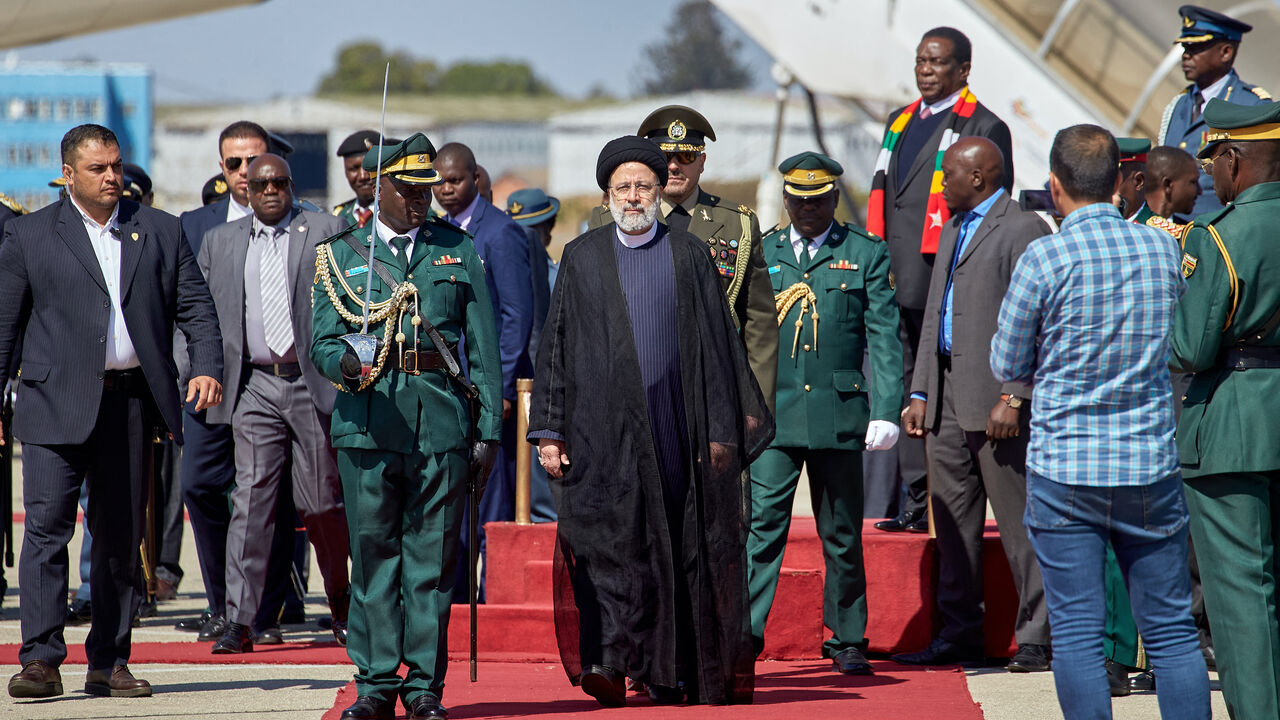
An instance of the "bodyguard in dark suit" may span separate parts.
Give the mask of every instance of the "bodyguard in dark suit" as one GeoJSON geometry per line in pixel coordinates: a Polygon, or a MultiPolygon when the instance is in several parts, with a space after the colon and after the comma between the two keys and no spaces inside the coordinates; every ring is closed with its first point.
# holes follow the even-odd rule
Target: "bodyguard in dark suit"
{"type": "MultiPolygon", "coordinates": [[[[916,51],[915,78],[922,98],[890,114],[868,204],[867,229],[888,241],[892,279],[900,309],[906,384],[911,386],[915,350],[919,346],[925,305],[940,232],[949,214],[934,181],[940,181],[939,161],[949,142],[968,135],[991,138],[1003,155],[1003,187],[1009,191],[1014,183],[1010,134],[1006,124],[979,102],[967,86],[972,50],[968,37],[952,27],[937,27],[925,33],[916,51]]],[[[920,533],[928,529],[924,519],[926,487],[923,443],[905,437],[898,445],[898,474],[904,491],[897,518],[876,525],[882,530],[901,530],[914,523],[920,533]]],[[[884,483],[883,472],[868,472],[868,484],[884,483]]],[[[867,510],[873,517],[884,509],[872,507],[867,510]]]]}
{"type": "Polygon", "coordinates": [[[63,635],[68,564],[67,545],[73,533],[80,485],[85,479],[93,492],[87,515],[94,541],[91,579],[93,622],[85,644],[88,661],[86,693],[107,696],[149,696],[150,685],[128,673],[132,620],[142,595],[139,548],[144,521],[147,451],[158,430],[182,439],[177,374],[171,356],[175,326],[185,334],[192,376],[185,399],[201,410],[220,402],[222,366],[219,332],[213,304],[176,218],[120,198],[122,163],[118,141],[110,129],[82,124],[64,135],[61,151],[69,198],[7,224],[0,250],[0,367],[9,367],[20,340],[18,412],[12,434],[24,443],[25,530],[20,568],[23,670],[11,678],[8,690],[13,697],[47,697],[63,693],[58,667],[68,655],[63,635]]]}
{"type": "MultiPolygon", "coordinates": [[[[1243,34],[1251,30],[1252,26],[1218,12],[1192,5],[1184,5],[1179,8],[1182,31],[1174,43],[1183,46],[1181,66],[1185,79],[1191,83],[1170,101],[1163,113],[1157,144],[1177,147],[1194,156],[1204,145],[1208,126],[1202,116],[1203,106],[1212,98],[1249,107],[1272,102],[1270,94],[1262,88],[1242,81],[1233,68],[1243,34]]],[[[1199,176],[1202,191],[1195,203],[1193,216],[1221,209],[1222,205],[1215,196],[1213,177],[1202,171],[1199,176]]]]}
{"type": "Polygon", "coordinates": [[[906,432],[925,438],[940,570],[937,598],[942,620],[940,633],[926,651],[893,656],[895,661],[913,664],[936,664],[983,660],[982,536],[989,499],[1019,594],[1019,610],[1015,633],[1020,647],[1008,669],[1022,672],[1048,670],[1050,637],[1040,573],[1022,519],[1026,501],[1025,462],[1031,387],[1017,383],[997,383],[988,365],[990,346],[1004,294],[1018,258],[1033,240],[1050,232],[1038,215],[1021,210],[1002,188],[1002,156],[997,146],[987,138],[961,138],[947,150],[942,163],[944,194],[953,216],[942,229],[929,292],[908,409],[902,414],[906,432]]]}
{"type": "MultiPolygon", "coordinates": [[[[498,330],[503,384],[503,427],[501,449],[479,509],[481,558],[485,549],[484,523],[513,520],[516,451],[514,406],[516,397],[515,379],[533,377],[533,359],[529,349],[534,313],[533,283],[528,240],[522,228],[500,209],[496,207],[478,193],[476,162],[471,150],[462,144],[448,143],[440,148],[435,165],[443,180],[433,188],[434,197],[447,213],[446,220],[472,235],[476,251],[482,261],[498,330]]],[[[464,521],[462,548],[459,553],[459,593],[466,594],[466,563],[470,556],[467,526],[464,521]]]]}
{"type": "Polygon", "coordinates": [[[231,425],[235,441],[236,477],[227,542],[227,630],[213,649],[214,654],[252,651],[251,625],[261,606],[272,546],[261,540],[274,534],[279,500],[292,496],[316,549],[338,641],[344,642],[349,596],[347,567],[348,539],[335,458],[329,441],[328,426],[336,389],[315,370],[306,351],[312,334],[311,285],[315,276],[315,245],[347,228],[338,217],[294,208],[290,166],[281,157],[268,153],[250,164],[249,197],[255,215],[218,226],[207,232],[197,260],[217,307],[222,331],[227,393],[223,404],[208,411],[207,422],[231,425]]]}

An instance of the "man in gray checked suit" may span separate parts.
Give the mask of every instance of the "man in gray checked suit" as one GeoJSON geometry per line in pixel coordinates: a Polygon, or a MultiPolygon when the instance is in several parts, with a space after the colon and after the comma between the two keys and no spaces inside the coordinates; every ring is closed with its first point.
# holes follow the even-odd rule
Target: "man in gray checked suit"
{"type": "Polygon", "coordinates": [[[207,417],[211,424],[231,424],[235,442],[236,478],[226,552],[227,630],[211,651],[216,654],[253,651],[252,623],[261,602],[271,550],[277,502],[286,467],[292,470],[292,496],[315,547],[339,643],[345,643],[349,590],[347,564],[349,542],[336,465],[328,430],[336,389],[317,372],[305,351],[312,336],[311,292],[317,244],[344,229],[340,219],[294,208],[289,164],[277,155],[264,154],[249,164],[249,200],[254,214],[207,231],[197,258],[217,308],[222,335],[227,393],[225,403],[207,417]]]}
{"type": "Polygon", "coordinates": [[[1019,383],[997,383],[989,367],[990,348],[1003,298],[1017,260],[1032,241],[1050,232],[1038,215],[1021,210],[1002,187],[1004,160],[998,145],[984,137],[965,137],[947,149],[942,162],[944,196],[952,216],[941,232],[926,303],[909,407],[903,412],[903,427],[909,435],[924,437],[939,558],[938,606],[943,622],[938,636],[925,651],[892,656],[896,662],[929,665],[976,662],[984,659],[982,545],[987,499],[991,504],[1019,596],[1019,612],[1015,627],[1018,650],[1008,667],[1011,672],[1048,671],[1050,637],[1041,576],[1022,519],[1026,498],[1025,461],[1028,436],[1031,387],[1019,383]]]}

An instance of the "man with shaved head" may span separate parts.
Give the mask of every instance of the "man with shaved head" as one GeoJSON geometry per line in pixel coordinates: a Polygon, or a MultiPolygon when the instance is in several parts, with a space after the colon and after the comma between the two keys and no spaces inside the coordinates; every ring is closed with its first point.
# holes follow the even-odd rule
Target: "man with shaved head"
{"type": "Polygon", "coordinates": [[[227,400],[206,415],[210,425],[231,425],[236,473],[226,548],[226,629],[211,650],[216,654],[252,652],[255,633],[268,629],[253,626],[266,586],[277,505],[282,492],[291,496],[314,544],[332,615],[334,636],[344,644],[350,594],[347,569],[348,535],[335,458],[330,444],[329,427],[336,391],[316,370],[307,353],[312,335],[311,290],[317,244],[348,227],[342,218],[295,208],[290,167],[282,157],[264,153],[248,163],[246,189],[252,215],[216,227],[206,233],[197,258],[214,299],[222,332],[227,400]]]}
{"type": "Polygon", "coordinates": [[[895,661],[911,664],[979,663],[984,658],[982,548],[987,500],[991,503],[1019,595],[1019,610],[1015,633],[1019,648],[1009,665],[1010,672],[1048,671],[1050,637],[1040,573],[1022,521],[1026,499],[1025,464],[1032,388],[1028,383],[996,381],[988,364],[989,347],[996,328],[998,311],[1018,259],[1032,241],[1050,232],[1038,215],[1020,209],[1003,188],[1004,157],[994,142],[982,137],[961,138],[946,151],[942,161],[943,194],[951,215],[940,235],[937,259],[933,268],[908,408],[902,413],[905,432],[925,440],[940,566],[938,603],[943,622],[938,636],[925,651],[893,656],[895,661]]]}
{"type": "Polygon", "coordinates": [[[1159,146],[1148,152],[1146,172],[1146,198],[1148,206],[1155,215],[1167,219],[1173,219],[1176,214],[1188,219],[1193,214],[1196,201],[1202,192],[1199,182],[1200,171],[1194,157],[1179,148],[1167,146],[1159,146]]]}

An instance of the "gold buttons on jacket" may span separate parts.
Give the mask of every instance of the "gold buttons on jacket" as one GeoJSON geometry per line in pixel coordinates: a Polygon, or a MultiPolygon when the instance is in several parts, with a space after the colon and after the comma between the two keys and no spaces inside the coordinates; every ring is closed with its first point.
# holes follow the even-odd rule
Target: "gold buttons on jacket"
{"type": "Polygon", "coordinates": [[[847,288],[847,283],[841,283],[840,286],[839,286],[841,290],[846,290],[847,288]]]}
{"type": "Polygon", "coordinates": [[[456,283],[456,275],[450,275],[448,280],[452,283],[456,283]]]}
{"type": "Polygon", "coordinates": [[[804,390],[807,392],[811,391],[811,387],[808,383],[804,386],[804,390]]]}
{"type": "Polygon", "coordinates": [[[803,350],[807,352],[810,351],[811,347],[808,343],[803,346],[803,350]]]}
{"type": "Polygon", "coordinates": [[[803,279],[808,279],[810,278],[810,274],[806,272],[806,273],[803,274],[803,279]]]}

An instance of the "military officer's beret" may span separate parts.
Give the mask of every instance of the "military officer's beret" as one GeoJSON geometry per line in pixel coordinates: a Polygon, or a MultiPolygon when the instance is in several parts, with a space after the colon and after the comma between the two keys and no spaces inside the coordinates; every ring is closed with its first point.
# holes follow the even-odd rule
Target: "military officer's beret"
{"type": "Polygon", "coordinates": [[[382,146],[374,145],[366,153],[362,165],[366,171],[372,173],[377,169],[380,146],[382,163],[377,175],[386,175],[404,183],[418,185],[438,184],[442,179],[432,164],[437,153],[432,143],[421,131],[397,143],[382,146]]]}
{"type": "Polygon", "coordinates": [[[1192,44],[1223,39],[1234,42],[1240,42],[1243,34],[1252,30],[1252,26],[1221,13],[1194,5],[1184,5],[1179,8],[1179,13],[1182,19],[1182,28],[1180,36],[1174,40],[1174,44],[1192,44]]]}
{"type": "Polygon", "coordinates": [[[217,201],[222,197],[226,195],[229,189],[228,185],[223,174],[219,173],[207,181],[202,189],[202,201],[203,205],[208,205],[217,201]]]}
{"type": "Polygon", "coordinates": [[[835,190],[835,178],[843,174],[843,168],[839,163],[823,154],[811,151],[805,151],[785,159],[778,167],[783,176],[785,193],[799,197],[816,197],[835,190]]]}
{"type": "Polygon", "coordinates": [[[705,117],[691,108],[679,105],[667,105],[651,112],[640,125],[637,135],[655,141],[663,152],[701,152],[705,150],[706,139],[717,140],[714,131],[705,117]]]}
{"type": "Polygon", "coordinates": [[[528,226],[536,225],[555,217],[560,208],[560,202],[557,198],[547,195],[543,190],[536,188],[525,188],[511,193],[507,202],[507,212],[514,221],[521,225],[528,226]]]}
{"type": "Polygon", "coordinates": [[[138,165],[131,163],[125,163],[123,167],[123,182],[122,196],[138,200],[150,193],[153,186],[152,181],[146,172],[138,165]]]}
{"type": "Polygon", "coordinates": [[[1269,141],[1280,141],[1280,103],[1265,103],[1254,106],[1241,105],[1213,98],[1204,106],[1203,118],[1208,127],[1205,136],[1205,144],[1197,154],[1202,159],[1212,156],[1211,148],[1222,142],[1269,141]]]}
{"type": "MultiPolygon", "coordinates": [[[[345,157],[356,154],[363,156],[373,146],[378,143],[379,133],[373,130],[360,130],[346,137],[339,146],[336,153],[337,157],[345,157]]],[[[392,145],[402,142],[402,139],[388,137],[385,144],[392,145]]]]}
{"type": "Polygon", "coordinates": [[[1124,138],[1115,138],[1119,149],[1120,162],[1137,162],[1146,163],[1147,155],[1151,148],[1151,141],[1145,138],[1136,138],[1122,137],[1124,138]]]}
{"type": "Polygon", "coordinates": [[[628,162],[640,162],[650,167],[658,177],[658,185],[665,186],[668,178],[668,167],[666,157],[656,142],[638,136],[622,136],[607,143],[598,156],[596,174],[598,185],[603,190],[607,190],[612,173],[621,165],[628,162]]]}

